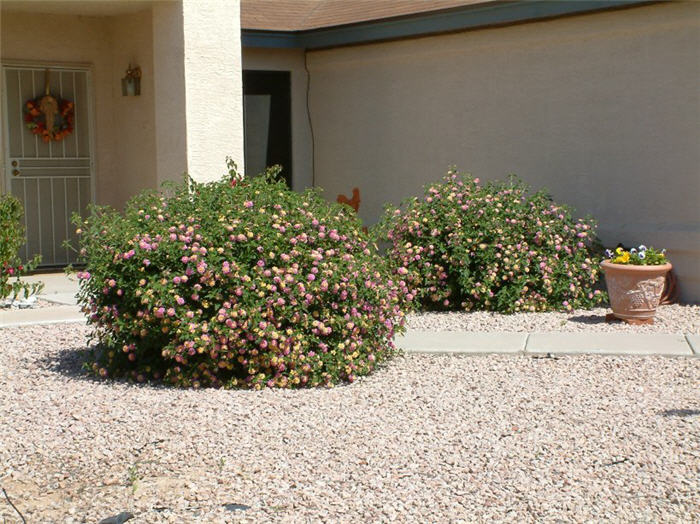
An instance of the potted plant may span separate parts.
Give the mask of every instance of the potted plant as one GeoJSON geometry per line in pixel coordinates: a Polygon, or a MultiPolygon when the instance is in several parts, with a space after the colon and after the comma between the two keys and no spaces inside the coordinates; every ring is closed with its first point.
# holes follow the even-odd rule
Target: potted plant
{"type": "Polygon", "coordinates": [[[620,246],[614,251],[606,250],[606,258],[601,264],[601,268],[604,273],[610,302],[614,317],[632,323],[652,323],[663,292],[667,273],[672,269],[672,265],[666,260],[665,250],[659,251],[642,245],[637,248],[627,250],[620,246]]]}

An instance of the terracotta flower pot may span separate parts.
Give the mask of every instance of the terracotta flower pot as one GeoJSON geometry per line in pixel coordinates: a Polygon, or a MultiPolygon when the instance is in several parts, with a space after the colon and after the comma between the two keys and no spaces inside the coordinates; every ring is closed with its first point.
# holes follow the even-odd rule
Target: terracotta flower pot
{"type": "Polygon", "coordinates": [[[664,288],[666,274],[671,270],[672,264],[642,266],[638,265],[615,264],[604,260],[601,264],[601,268],[605,275],[605,279],[613,315],[617,318],[625,320],[647,320],[653,318],[660,301],[664,288]]]}

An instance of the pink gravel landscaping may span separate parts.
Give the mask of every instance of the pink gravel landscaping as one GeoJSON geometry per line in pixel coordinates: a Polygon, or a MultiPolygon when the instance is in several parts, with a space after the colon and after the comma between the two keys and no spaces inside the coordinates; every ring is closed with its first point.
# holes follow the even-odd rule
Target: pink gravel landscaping
{"type": "MultiPolygon", "coordinates": [[[[92,522],[127,510],[135,514],[134,522],[375,522],[379,521],[428,522],[504,521],[509,522],[606,521],[692,522],[700,520],[700,389],[700,358],[578,356],[555,358],[508,356],[463,357],[415,355],[397,358],[372,375],[353,384],[332,389],[240,391],[232,390],[187,390],[95,380],[83,374],[80,366],[87,328],[76,324],[0,329],[0,485],[29,522],[92,522]]],[[[20,522],[17,514],[5,499],[0,500],[0,520],[20,522]]]]}

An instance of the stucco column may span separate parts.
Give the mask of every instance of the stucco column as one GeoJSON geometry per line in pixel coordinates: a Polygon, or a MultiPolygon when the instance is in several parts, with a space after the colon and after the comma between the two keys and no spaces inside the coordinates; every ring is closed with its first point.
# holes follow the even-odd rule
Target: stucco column
{"type": "Polygon", "coordinates": [[[153,4],[154,66],[157,174],[158,184],[166,180],[179,179],[185,170],[197,181],[216,180],[226,173],[225,157],[230,155],[243,170],[243,107],[239,0],[183,0],[172,2],[157,2],[153,4]]]}
{"type": "Polygon", "coordinates": [[[244,154],[242,73],[241,56],[240,0],[183,0],[187,138],[187,150],[188,172],[197,181],[217,180],[226,172],[225,157],[231,155],[242,171],[244,154]]]}

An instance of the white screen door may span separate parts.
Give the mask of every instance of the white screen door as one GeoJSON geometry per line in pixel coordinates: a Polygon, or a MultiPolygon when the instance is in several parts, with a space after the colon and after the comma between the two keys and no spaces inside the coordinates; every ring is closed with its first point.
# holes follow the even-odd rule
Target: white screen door
{"type": "Polygon", "coordinates": [[[75,212],[85,215],[87,205],[93,201],[93,155],[90,137],[90,72],[86,69],[63,68],[49,65],[41,68],[3,65],[6,153],[6,189],[23,203],[27,242],[20,254],[25,260],[41,254],[41,266],[60,266],[75,262],[77,255],[75,251],[64,246],[65,239],[77,246],[75,228],[71,222],[71,216],[75,212]],[[47,143],[28,129],[25,119],[26,102],[44,95],[47,78],[51,95],[74,103],[74,123],[72,132],[58,141],[52,140],[47,143]]]}

